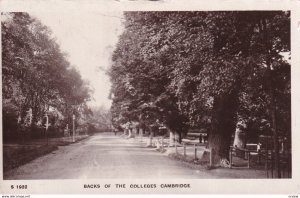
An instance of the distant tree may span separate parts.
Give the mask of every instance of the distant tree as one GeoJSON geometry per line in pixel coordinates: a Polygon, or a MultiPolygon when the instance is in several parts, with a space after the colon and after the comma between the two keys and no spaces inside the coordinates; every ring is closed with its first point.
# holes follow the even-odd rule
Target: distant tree
{"type": "Polygon", "coordinates": [[[72,106],[78,106],[87,101],[89,97],[89,89],[87,85],[81,78],[79,73],[71,67],[64,53],[62,53],[58,45],[52,35],[51,31],[39,21],[26,13],[1,13],[6,19],[1,23],[3,40],[2,47],[3,96],[3,103],[4,127],[5,131],[16,124],[19,116],[21,126],[24,121],[28,110],[31,109],[32,112],[31,117],[32,117],[30,131],[33,131],[44,118],[45,114],[49,111],[50,107],[54,107],[58,111],[63,112],[65,104],[69,104],[68,109],[72,106]]]}
{"type": "MultiPolygon", "coordinates": [[[[182,130],[183,119],[179,119],[181,115],[176,106],[176,97],[166,90],[167,86],[170,82],[168,65],[162,63],[162,59],[157,52],[161,47],[161,24],[156,22],[151,13],[128,12],[124,14],[126,19],[125,26],[126,30],[122,35],[113,56],[113,64],[110,75],[113,82],[112,90],[114,97],[114,101],[126,102],[128,108],[125,110],[132,114],[130,120],[135,120],[148,125],[155,125],[157,120],[159,120],[169,127],[173,131],[175,131],[180,134],[182,130]],[[119,81],[116,81],[115,74],[119,74],[119,81]],[[121,95],[117,90],[117,87],[123,91],[121,95]]],[[[164,27],[168,27],[166,23],[164,27]]],[[[129,116],[124,116],[128,118],[129,116]]]]}
{"type": "Polygon", "coordinates": [[[89,108],[89,115],[86,120],[87,123],[94,128],[95,131],[90,131],[92,132],[102,131],[101,132],[107,131],[111,131],[112,129],[111,116],[111,112],[106,107],[102,106],[98,107],[93,107],[89,108]]]}

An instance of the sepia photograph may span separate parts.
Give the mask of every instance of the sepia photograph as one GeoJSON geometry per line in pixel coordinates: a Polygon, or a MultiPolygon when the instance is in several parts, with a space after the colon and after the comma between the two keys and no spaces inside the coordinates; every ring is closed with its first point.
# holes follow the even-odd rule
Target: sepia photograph
{"type": "MultiPolygon", "coordinates": [[[[190,189],[192,184],[183,181],[210,179],[251,179],[267,181],[277,179],[292,180],[294,176],[293,157],[291,66],[292,61],[291,44],[291,10],[285,10],[193,10],[105,10],[101,11],[29,11],[1,11],[2,115],[2,168],[3,182],[13,182],[19,180],[21,185],[11,184],[11,188],[29,188],[23,181],[49,181],[53,183],[70,180],[83,181],[82,189],[104,188],[97,180],[140,180],[126,185],[131,189],[179,188],[190,189]],[[162,181],[166,179],[175,183],[152,183],[144,181],[162,181]]],[[[125,183],[114,183],[115,188],[125,188],[125,183]]]]}

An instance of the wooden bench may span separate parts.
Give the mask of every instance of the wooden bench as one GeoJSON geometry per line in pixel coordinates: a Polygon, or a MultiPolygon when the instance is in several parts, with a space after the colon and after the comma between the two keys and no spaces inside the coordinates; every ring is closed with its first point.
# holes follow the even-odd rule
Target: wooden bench
{"type": "Polygon", "coordinates": [[[233,155],[234,155],[243,159],[247,160],[247,168],[250,168],[250,164],[251,156],[258,156],[260,160],[260,144],[246,144],[246,148],[240,148],[232,146],[230,146],[229,157],[230,164],[230,168],[234,167],[233,166],[233,155]]]}
{"type": "Polygon", "coordinates": [[[198,143],[207,143],[208,139],[208,136],[205,130],[199,130],[195,129],[193,130],[189,130],[189,131],[186,135],[185,140],[192,140],[198,143]]]}

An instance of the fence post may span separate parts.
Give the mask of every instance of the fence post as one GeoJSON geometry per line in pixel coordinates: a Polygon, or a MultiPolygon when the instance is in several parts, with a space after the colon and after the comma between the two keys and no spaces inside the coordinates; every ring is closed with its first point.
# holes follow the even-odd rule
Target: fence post
{"type": "Polygon", "coordinates": [[[232,168],[232,148],[230,148],[229,157],[230,163],[229,168],[232,168]]]}
{"type": "Polygon", "coordinates": [[[248,158],[248,168],[250,168],[250,151],[246,152],[249,154],[247,154],[248,158]]]}
{"type": "Polygon", "coordinates": [[[212,167],[213,161],[213,149],[211,149],[209,150],[210,154],[210,167],[212,167]]]}
{"type": "Polygon", "coordinates": [[[197,148],[195,147],[194,151],[195,149],[195,156],[194,157],[196,161],[197,157],[197,148]]]}
{"type": "Polygon", "coordinates": [[[73,123],[73,129],[72,132],[73,130],[72,138],[72,142],[75,142],[75,117],[74,113],[72,117],[73,123]]]}
{"type": "Polygon", "coordinates": [[[184,148],[184,157],[186,157],[186,144],[185,143],[183,144],[184,148]]]}

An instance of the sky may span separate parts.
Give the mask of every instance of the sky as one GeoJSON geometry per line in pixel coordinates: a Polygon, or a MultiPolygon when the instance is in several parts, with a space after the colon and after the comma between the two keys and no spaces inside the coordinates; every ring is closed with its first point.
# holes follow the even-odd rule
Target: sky
{"type": "Polygon", "coordinates": [[[69,62],[80,72],[83,79],[88,81],[93,90],[92,101],[88,102],[89,106],[103,106],[107,108],[111,107],[111,100],[108,99],[109,92],[111,84],[108,77],[104,72],[110,67],[111,61],[111,55],[118,40],[118,36],[122,33],[123,29],[122,22],[122,12],[107,13],[101,12],[86,12],[82,13],[78,12],[35,12],[30,14],[38,19],[45,25],[49,27],[61,48],[62,51],[67,53],[69,62]]]}

